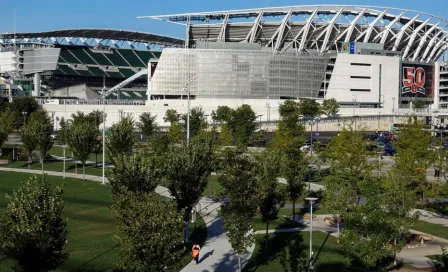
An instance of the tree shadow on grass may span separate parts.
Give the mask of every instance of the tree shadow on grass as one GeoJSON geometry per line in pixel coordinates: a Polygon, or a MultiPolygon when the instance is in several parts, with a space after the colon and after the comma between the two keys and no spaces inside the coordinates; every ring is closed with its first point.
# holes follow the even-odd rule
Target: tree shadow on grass
{"type": "MultiPolygon", "coordinates": [[[[88,260],[82,264],[69,271],[73,271],[80,272],[89,271],[103,271],[103,269],[93,270],[92,269],[91,267],[88,267],[89,264],[105,255],[114,250],[120,245],[118,244],[115,245],[109,249],[99,254],[88,260]]],[[[113,266],[113,264],[110,265],[113,266]]]]}

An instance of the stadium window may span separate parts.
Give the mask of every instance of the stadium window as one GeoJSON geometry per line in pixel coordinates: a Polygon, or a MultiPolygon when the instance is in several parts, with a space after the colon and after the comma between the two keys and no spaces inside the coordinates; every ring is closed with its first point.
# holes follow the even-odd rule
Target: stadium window
{"type": "Polygon", "coordinates": [[[371,77],[369,76],[351,76],[352,79],[371,79],[371,77]]]}
{"type": "Polygon", "coordinates": [[[368,89],[350,89],[351,92],[369,92],[372,90],[368,89]]]}
{"type": "Polygon", "coordinates": [[[351,63],[352,66],[371,66],[371,64],[363,63],[351,63]]]}

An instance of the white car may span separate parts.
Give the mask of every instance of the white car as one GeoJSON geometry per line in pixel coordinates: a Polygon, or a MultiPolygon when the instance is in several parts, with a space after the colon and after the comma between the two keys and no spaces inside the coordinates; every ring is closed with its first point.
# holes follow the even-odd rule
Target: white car
{"type": "Polygon", "coordinates": [[[311,144],[307,143],[301,147],[300,148],[301,151],[307,151],[311,149],[311,144]]]}

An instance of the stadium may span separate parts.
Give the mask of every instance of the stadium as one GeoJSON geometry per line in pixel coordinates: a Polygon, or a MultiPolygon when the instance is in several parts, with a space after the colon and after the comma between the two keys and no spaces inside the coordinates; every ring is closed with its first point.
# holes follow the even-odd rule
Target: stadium
{"type": "Polygon", "coordinates": [[[339,104],[341,116],[404,114],[416,109],[429,115],[442,115],[448,109],[448,64],[444,62],[448,44],[448,20],[421,12],[395,8],[363,6],[296,6],[138,17],[144,19],[160,20],[185,27],[185,39],[176,38],[141,32],[97,29],[64,30],[36,33],[1,34],[0,70],[3,80],[0,90],[10,97],[24,93],[38,96],[47,109],[59,116],[78,110],[88,111],[102,107],[103,88],[109,122],[115,122],[123,113],[137,117],[142,112],[149,111],[157,115],[158,124],[164,125],[163,117],[167,109],[174,109],[183,114],[187,109],[186,101],[190,96],[192,107],[201,106],[207,116],[219,106],[227,105],[234,108],[248,103],[265,122],[278,120],[278,106],[286,99],[312,98],[318,100],[335,98],[339,104]]]}

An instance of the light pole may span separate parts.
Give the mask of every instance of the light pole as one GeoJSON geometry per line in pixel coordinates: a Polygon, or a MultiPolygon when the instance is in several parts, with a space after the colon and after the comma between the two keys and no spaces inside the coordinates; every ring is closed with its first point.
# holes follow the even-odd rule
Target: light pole
{"type": "Polygon", "coordinates": [[[261,117],[264,115],[258,115],[259,119],[259,123],[260,129],[261,131],[262,126],[261,121],[261,117]]]}
{"type": "Polygon", "coordinates": [[[353,116],[355,116],[355,111],[357,99],[356,101],[356,95],[352,95],[352,101],[354,102],[353,105],[353,116]]]}
{"type": "Polygon", "coordinates": [[[310,147],[311,157],[313,154],[313,126],[315,123],[315,119],[312,119],[308,120],[308,122],[310,126],[310,147]]]}
{"type": "Polygon", "coordinates": [[[211,115],[205,115],[206,127],[206,131],[208,128],[208,117],[211,115]]]}
{"type": "Polygon", "coordinates": [[[378,131],[379,133],[380,123],[380,117],[381,111],[379,111],[378,116],[377,133],[378,131]]]}
{"type": "Polygon", "coordinates": [[[67,128],[68,123],[66,118],[66,103],[67,99],[64,99],[64,120],[65,126],[64,137],[63,142],[64,140],[63,151],[63,177],[65,180],[66,172],[66,143],[68,127],[67,128]]]}
{"type": "Polygon", "coordinates": [[[270,102],[266,102],[265,108],[266,106],[267,110],[267,122],[271,121],[270,120],[270,111],[271,105],[270,107],[270,102]]]}
{"type": "Polygon", "coordinates": [[[24,125],[26,125],[26,117],[28,113],[29,112],[23,111],[22,113],[24,120],[24,125]]]}
{"type": "Polygon", "coordinates": [[[103,74],[103,89],[102,91],[103,95],[102,99],[103,105],[102,119],[103,123],[102,140],[102,147],[103,151],[102,158],[103,162],[102,171],[102,184],[105,184],[105,138],[105,113],[105,95],[104,97],[105,91],[105,77],[103,74]]]}
{"type": "Polygon", "coordinates": [[[393,110],[392,111],[394,115],[395,112],[395,97],[392,97],[393,103],[393,110]]]}
{"type": "Polygon", "coordinates": [[[313,222],[313,205],[316,200],[317,202],[317,198],[311,197],[306,198],[306,200],[310,202],[310,238],[309,259],[309,268],[312,272],[312,257],[313,253],[312,248],[312,240],[313,222]]]}
{"type": "Polygon", "coordinates": [[[121,121],[123,112],[123,109],[120,109],[118,110],[119,114],[119,121],[121,121]]]}

